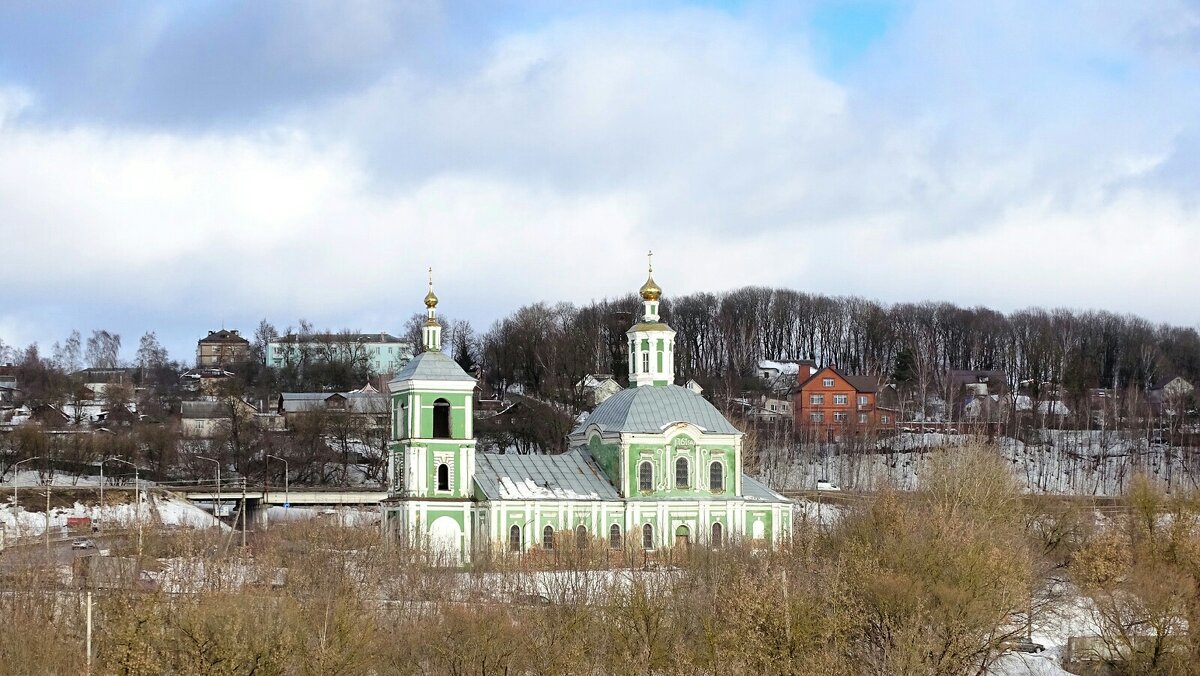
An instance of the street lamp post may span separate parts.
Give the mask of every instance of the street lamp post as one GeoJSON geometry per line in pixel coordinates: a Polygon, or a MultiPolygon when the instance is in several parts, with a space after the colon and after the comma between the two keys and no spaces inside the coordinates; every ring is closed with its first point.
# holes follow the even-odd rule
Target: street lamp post
{"type": "MultiPolygon", "coordinates": [[[[16,511],[18,504],[18,496],[17,491],[18,483],[17,479],[18,475],[16,468],[23,463],[41,459],[40,455],[16,462],[11,467],[14,473],[13,494],[14,523],[18,524],[16,511]]],[[[48,531],[48,511],[47,509],[47,533],[48,531]]]]}
{"type": "MultiPolygon", "coordinates": [[[[142,554],[143,548],[143,523],[141,511],[142,497],[139,491],[140,484],[137,465],[129,461],[116,457],[110,457],[103,462],[115,461],[131,465],[134,469],[136,510],[135,514],[138,524],[138,550],[139,558],[142,554]]],[[[102,462],[101,467],[104,467],[102,462]]]]}
{"type": "MultiPolygon", "coordinates": [[[[285,500],[284,507],[286,511],[290,507],[289,490],[289,479],[288,460],[272,454],[266,454],[265,458],[273,458],[279,460],[284,463],[285,467],[284,483],[285,485],[285,500]]],[[[267,507],[269,514],[269,504],[267,507]]]]}
{"type": "Polygon", "coordinates": [[[215,518],[219,521],[220,519],[221,483],[220,472],[220,462],[214,459],[200,456],[194,456],[199,459],[212,462],[216,465],[216,500],[213,513],[215,518]]]}

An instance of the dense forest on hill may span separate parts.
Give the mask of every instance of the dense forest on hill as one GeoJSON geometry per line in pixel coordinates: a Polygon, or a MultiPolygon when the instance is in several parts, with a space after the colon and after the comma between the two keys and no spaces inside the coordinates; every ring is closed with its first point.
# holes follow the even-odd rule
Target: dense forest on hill
{"type": "MultiPolygon", "coordinates": [[[[980,307],[966,308],[943,302],[887,304],[856,297],[835,297],[760,287],[746,287],[725,293],[700,293],[664,298],[661,309],[664,320],[676,330],[677,376],[707,385],[751,376],[759,359],[814,359],[821,365],[835,365],[851,373],[881,374],[914,385],[919,391],[938,392],[947,369],[1004,370],[1014,390],[1020,381],[1060,384],[1067,393],[1079,395],[1089,388],[1148,389],[1167,376],[1180,375],[1192,381],[1200,377],[1200,336],[1195,328],[1152,323],[1141,317],[1100,311],[1026,309],[1006,314],[980,307]]],[[[517,383],[530,393],[570,398],[573,386],[587,373],[611,373],[622,379],[627,369],[624,333],[642,311],[638,298],[632,294],[583,306],[538,304],[524,306],[496,323],[477,341],[450,342],[459,361],[482,362],[486,381],[497,389],[517,383]]]]}

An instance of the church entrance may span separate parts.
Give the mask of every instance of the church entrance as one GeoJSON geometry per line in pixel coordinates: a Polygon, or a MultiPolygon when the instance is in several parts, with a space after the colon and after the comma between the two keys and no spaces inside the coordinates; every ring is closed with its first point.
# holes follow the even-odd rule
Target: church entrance
{"type": "Polygon", "coordinates": [[[675,537],[675,545],[678,547],[687,547],[689,544],[689,531],[688,527],[684,525],[680,525],[676,530],[675,537]]]}

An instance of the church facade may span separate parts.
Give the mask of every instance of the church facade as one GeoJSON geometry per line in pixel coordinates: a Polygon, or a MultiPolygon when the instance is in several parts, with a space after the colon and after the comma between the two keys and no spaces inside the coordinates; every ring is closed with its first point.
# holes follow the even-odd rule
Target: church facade
{"type": "Polygon", "coordinates": [[[720,546],[732,538],[774,542],[792,532],[792,503],[742,471],[742,433],[700,394],[674,383],[674,331],[658,317],[661,290],[652,278],[652,272],[640,290],[644,316],[628,331],[629,387],[603,401],[570,435],[570,451],[559,455],[477,454],[473,428],[474,379],[441,351],[441,334],[432,282],[425,299],[427,317],[423,330],[424,351],[407,364],[390,383],[392,426],[388,472],[389,498],[382,503],[384,534],[437,550],[462,563],[484,547],[521,551],[558,546],[564,536],[602,539],[617,550],[631,540],[646,549],[689,544],[720,546]]]}

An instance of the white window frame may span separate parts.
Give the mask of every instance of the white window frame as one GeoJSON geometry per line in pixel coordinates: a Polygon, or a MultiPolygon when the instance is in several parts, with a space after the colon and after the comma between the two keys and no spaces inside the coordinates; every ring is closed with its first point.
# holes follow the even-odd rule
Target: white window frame
{"type": "Polygon", "coordinates": [[[690,488],[690,463],[686,457],[677,457],[675,463],[675,483],[674,485],[676,489],[685,489],[690,488]],[[684,483],[680,484],[680,469],[682,465],[684,476],[684,483]]]}
{"type": "Polygon", "coordinates": [[[833,403],[836,405],[844,405],[848,404],[848,395],[844,394],[835,394],[833,397],[833,403]]]}
{"type": "Polygon", "coordinates": [[[638,464],[638,491],[652,491],[654,483],[653,463],[648,460],[645,460],[638,464]],[[648,486],[643,487],[643,468],[648,469],[648,486]]]}
{"type": "Polygon", "coordinates": [[[822,382],[823,387],[830,388],[834,386],[835,382],[834,378],[824,378],[822,382]]]}

